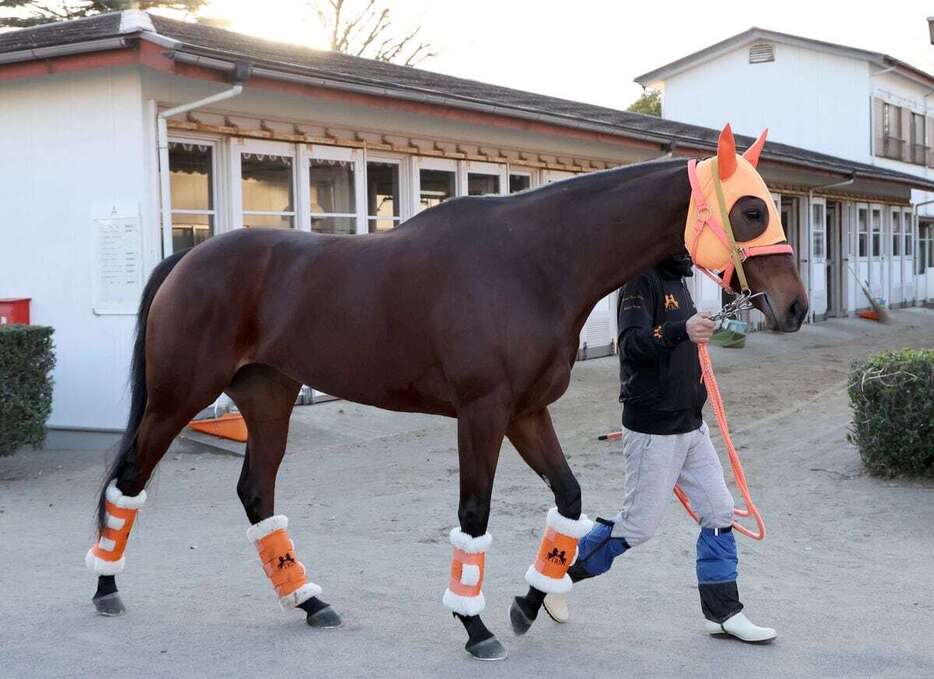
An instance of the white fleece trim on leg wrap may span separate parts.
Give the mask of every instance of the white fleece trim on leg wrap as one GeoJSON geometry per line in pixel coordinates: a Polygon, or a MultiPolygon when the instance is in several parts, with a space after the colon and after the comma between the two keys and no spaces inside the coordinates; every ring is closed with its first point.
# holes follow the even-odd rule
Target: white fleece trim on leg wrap
{"type": "Polygon", "coordinates": [[[116,480],[112,480],[108,485],[105,492],[105,499],[118,507],[132,509],[138,509],[143,506],[147,498],[146,491],[142,490],[137,496],[128,496],[123,494],[116,485],[116,480]]]}
{"type": "Polygon", "coordinates": [[[442,601],[443,605],[453,612],[466,616],[472,616],[477,615],[485,609],[485,600],[482,590],[476,597],[467,597],[456,594],[449,589],[446,589],[442,601]]]}
{"type": "Polygon", "coordinates": [[[277,530],[287,529],[288,525],[288,518],[284,515],[275,515],[250,526],[247,530],[247,537],[250,542],[254,543],[258,541],[277,530]]]}
{"type": "Polygon", "coordinates": [[[322,593],[322,588],[318,585],[312,582],[308,582],[300,588],[290,594],[279,599],[279,604],[282,609],[286,611],[295,608],[309,599],[317,596],[322,593]]]}
{"type": "Polygon", "coordinates": [[[551,508],[546,515],[546,525],[561,534],[570,537],[580,539],[592,530],[593,526],[593,522],[588,518],[586,514],[581,514],[580,518],[576,520],[565,517],[560,514],[556,508],[551,508]]]}
{"type": "Polygon", "coordinates": [[[98,575],[106,576],[117,575],[123,571],[125,566],[125,557],[121,557],[118,561],[106,561],[96,556],[93,551],[93,547],[86,552],[85,560],[85,564],[90,571],[98,575]]]}
{"type": "Polygon", "coordinates": [[[565,594],[570,592],[573,584],[569,576],[566,574],[560,579],[551,578],[542,574],[536,570],[534,564],[529,566],[526,572],[525,577],[526,582],[531,586],[543,592],[550,594],[565,594]]]}
{"type": "Polygon", "coordinates": [[[465,533],[460,528],[456,527],[450,531],[450,541],[453,546],[467,553],[484,553],[488,551],[492,542],[492,536],[488,532],[481,536],[473,537],[465,533]]]}

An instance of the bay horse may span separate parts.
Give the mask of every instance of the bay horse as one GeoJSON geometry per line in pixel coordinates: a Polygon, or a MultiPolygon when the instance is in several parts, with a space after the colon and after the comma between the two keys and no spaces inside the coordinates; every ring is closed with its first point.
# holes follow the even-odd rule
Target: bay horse
{"type": "MultiPolygon", "coordinates": [[[[450,583],[443,600],[468,631],[467,652],[480,659],[505,658],[505,650],[481,620],[484,556],[492,541],[487,532],[492,486],[504,436],[553,492],[556,505],[548,514],[542,547],[526,578],[535,592],[561,591],[579,539],[591,525],[582,512],[581,489],[562,452],[547,408],[567,390],[582,328],[596,302],[660,260],[685,249],[685,226],[692,195],[685,159],[648,162],[582,175],[509,196],[459,197],[424,211],[390,232],[348,236],[268,229],[238,229],[166,258],[154,270],[142,295],[131,371],[132,399],[128,425],[100,494],[98,540],[85,559],[99,580],[94,602],[103,615],[125,611],[114,581],[124,564],[123,550],[152,472],[181,428],[224,392],[232,398],[247,422],[248,440],[237,491],[250,524],[248,534],[284,607],[302,607],[312,627],[340,625],[340,615],[320,598],[321,587],[309,582],[287,531],[287,518],[274,514],[274,484],[286,445],[290,416],[302,383],[343,399],[396,411],[427,413],[457,418],[460,497],[450,583]]],[[[755,300],[775,330],[798,331],[807,311],[807,298],[791,256],[781,253],[752,258],[744,266],[750,289],[766,293],[755,300]]],[[[767,229],[769,193],[759,178],[762,189],[727,206],[734,233],[754,235],[767,229]]],[[[738,155],[727,126],[717,147],[721,164],[755,166],[738,155]]]]}

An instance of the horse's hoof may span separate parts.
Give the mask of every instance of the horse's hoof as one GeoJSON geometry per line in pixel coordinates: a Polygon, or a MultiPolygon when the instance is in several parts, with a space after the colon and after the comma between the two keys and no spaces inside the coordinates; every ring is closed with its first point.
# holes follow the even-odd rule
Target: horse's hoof
{"type": "Polygon", "coordinates": [[[506,659],[507,655],[507,651],[495,637],[491,637],[474,643],[468,642],[464,650],[472,657],[477,660],[486,661],[497,661],[506,659]]]}
{"type": "Polygon", "coordinates": [[[310,626],[317,628],[337,628],[342,626],[342,620],[338,613],[330,606],[326,606],[313,613],[309,613],[306,618],[306,623],[310,626]]]}
{"type": "Polygon", "coordinates": [[[126,613],[126,609],[118,593],[114,592],[98,597],[94,597],[92,600],[98,613],[103,616],[110,617],[114,617],[122,615],[126,613]]]}
{"type": "Polygon", "coordinates": [[[515,635],[520,636],[525,634],[530,628],[534,622],[534,619],[529,617],[522,609],[518,602],[518,596],[513,601],[508,610],[508,619],[513,631],[515,635]]]}

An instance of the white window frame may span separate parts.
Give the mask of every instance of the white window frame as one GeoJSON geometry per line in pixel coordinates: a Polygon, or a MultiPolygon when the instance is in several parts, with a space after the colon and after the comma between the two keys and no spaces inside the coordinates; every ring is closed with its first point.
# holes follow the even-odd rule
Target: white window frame
{"type": "MultiPolygon", "coordinates": [[[[193,144],[212,147],[212,166],[211,170],[214,205],[213,210],[194,210],[174,207],[171,194],[171,178],[168,183],[170,214],[214,214],[213,234],[217,235],[227,230],[228,214],[225,186],[226,186],[223,157],[226,151],[222,138],[192,135],[173,135],[168,138],[168,143],[193,144]]],[[[171,232],[168,238],[168,243],[172,243],[171,232]]],[[[170,166],[164,170],[170,174],[170,166]]],[[[169,252],[165,256],[173,253],[169,252]]]]}
{"type": "Polygon", "coordinates": [[[856,208],[856,219],[855,223],[856,241],[855,259],[868,261],[871,255],[871,238],[870,209],[868,203],[857,203],[856,208]],[[859,241],[861,233],[866,235],[866,243],[865,254],[861,254],[859,250],[859,241]],[[865,216],[865,230],[861,232],[859,219],[861,210],[865,216]]]}
{"type": "Polygon", "coordinates": [[[464,195],[467,195],[469,190],[469,175],[472,174],[494,176],[498,177],[499,189],[498,194],[483,194],[486,195],[508,195],[508,186],[509,172],[507,164],[478,161],[461,161],[460,165],[463,169],[463,189],[464,195]]]}
{"type": "Polygon", "coordinates": [[[509,193],[509,181],[512,175],[527,176],[529,179],[529,189],[533,188],[539,185],[540,183],[538,179],[538,169],[521,166],[507,165],[506,178],[506,193],[509,193]]]}
{"type": "Polygon", "coordinates": [[[307,214],[302,198],[301,165],[301,155],[295,144],[284,142],[237,137],[232,137],[229,156],[230,198],[232,213],[235,219],[233,228],[244,228],[244,214],[292,216],[294,229],[301,230],[305,220],[302,213],[307,214]],[[245,211],[243,207],[241,157],[245,153],[273,155],[292,158],[293,168],[292,174],[293,186],[293,210],[289,212],[245,211]]]}
{"type": "Polygon", "coordinates": [[[876,258],[881,259],[885,254],[885,212],[882,205],[878,204],[870,204],[869,215],[869,237],[868,250],[870,259],[876,258]],[[879,248],[877,253],[874,247],[874,241],[873,236],[876,231],[873,218],[875,214],[879,214],[879,227],[878,231],[879,237],[879,248]]]}
{"type": "MultiPolygon", "coordinates": [[[[413,213],[411,209],[412,202],[410,190],[411,178],[411,172],[407,170],[409,163],[409,157],[401,154],[395,154],[384,152],[373,152],[365,151],[363,164],[366,171],[370,162],[376,163],[395,164],[398,168],[399,192],[399,216],[396,226],[406,221],[413,213]]],[[[364,173],[363,195],[364,194],[362,210],[365,220],[365,228],[368,233],[370,221],[376,221],[380,218],[370,216],[367,202],[367,177],[364,173]]]]}
{"type": "Polygon", "coordinates": [[[299,183],[297,211],[301,216],[301,225],[296,224],[297,228],[311,232],[311,218],[318,217],[353,218],[355,234],[367,233],[366,204],[366,182],[364,156],[362,149],[316,144],[299,144],[300,169],[299,173],[299,183]],[[355,213],[312,213],[310,199],[310,161],[318,159],[340,161],[353,163],[354,171],[354,189],[355,213]]]}
{"type": "Polygon", "coordinates": [[[915,234],[917,227],[914,213],[911,208],[902,208],[902,219],[903,237],[901,253],[901,257],[912,259],[915,255],[915,234]]]}
{"type": "Polygon", "coordinates": [[[413,156],[411,162],[412,191],[411,198],[411,207],[413,215],[422,211],[420,196],[421,191],[420,174],[421,170],[433,170],[453,173],[455,178],[454,197],[465,195],[466,189],[466,174],[460,169],[458,161],[451,159],[417,156],[413,156]]]}
{"type": "Polygon", "coordinates": [[[810,255],[813,260],[823,262],[826,260],[827,252],[827,222],[826,199],[816,197],[811,201],[810,212],[811,238],[810,241],[810,255]],[[820,217],[815,216],[815,208],[819,208],[820,217]],[[820,244],[820,252],[818,254],[815,244],[820,244]]]}
{"type": "Polygon", "coordinates": [[[898,258],[900,259],[903,255],[904,235],[904,228],[903,217],[901,208],[892,208],[890,211],[890,237],[889,241],[890,253],[893,259],[898,258]],[[899,226],[896,230],[896,224],[899,226]]]}

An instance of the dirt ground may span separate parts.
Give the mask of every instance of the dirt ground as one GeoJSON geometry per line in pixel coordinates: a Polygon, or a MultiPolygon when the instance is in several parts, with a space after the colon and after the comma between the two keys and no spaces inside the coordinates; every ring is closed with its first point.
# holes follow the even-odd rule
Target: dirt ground
{"type": "MultiPolygon", "coordinates": [[[[740,591],[752,620],[778,628],[779,639],[764,647],[704,635],[694,576],[694,526],[673,499],[657,538],[623,556],[608,575],[579,585],[572,594],[573,622],[559,627],[543,615],[525,638],[513,638],[504,617],[510,597],[525,590],[523,575],[538,542],[551,494],[506,443],[494,492],[484,618],[511,653],[504,663],[479,664],[462,653],[463,632],[440,604],[450,561],[446,533],[456,521],[457,471],[453,422],[437,417],[392,414],[340,401],[297,409],[278,487],[277,511],[288,515],[300,558],[347,623],[341,630],[312,630],[298,613],[281,613],[245,534],[246,521],[234,492],[241,460],[234,456],[172,452],[161,463],[127,551],[127,571],[117,580],[130,614],[113,620],[96,616],[90,601],[95,582],[82,563],[92,537],[94,496],[107,453],[66,451],[25,452],[0,464],[0,677],[427,677],[931,677],[934,669],[934,484],[869,478],[846,437],[849,415],[844,388],[850,360],[883,348],[934,346],[934,311],[898,311],[891,326],[853,319],[806,326],[798,335],[755,334],[744,349],[711,351],[752,489],[770,531],[762,543],[740,537],[740,591]]],[[[597,442],[596,435],[618,427],[617,361],[607,358],[578,364],[569,391],[552,411],[559,435],[584,491],[584,509],[592,516],[614,514],[621,500],[621,445],[597,442]]]]}

